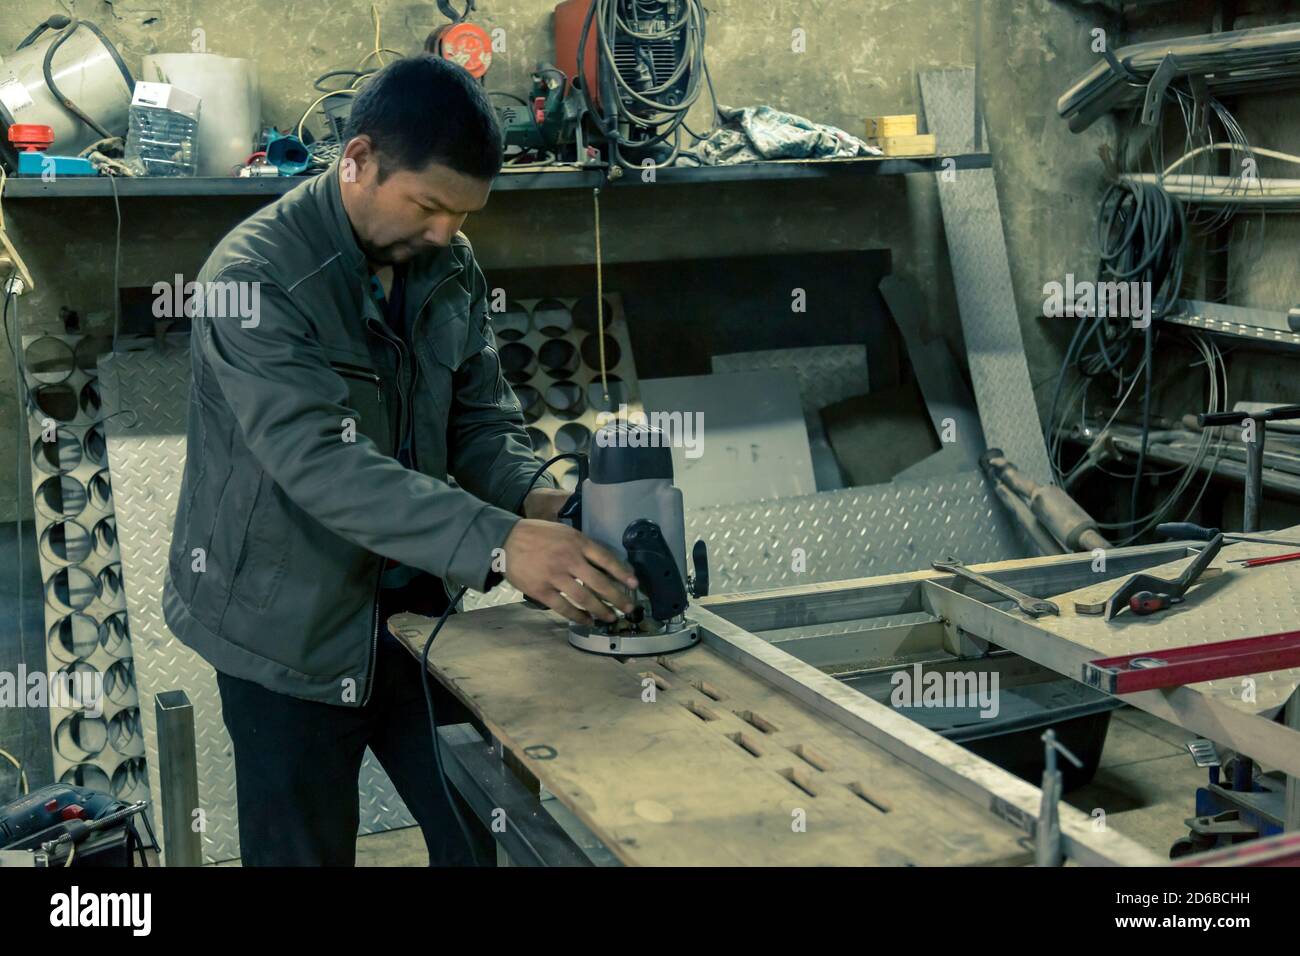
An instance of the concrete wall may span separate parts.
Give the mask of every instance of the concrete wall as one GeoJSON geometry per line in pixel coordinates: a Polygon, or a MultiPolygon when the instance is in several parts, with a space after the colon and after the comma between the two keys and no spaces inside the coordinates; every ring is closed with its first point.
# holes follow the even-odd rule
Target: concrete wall
{"type": "MultiPolygon", "coordinates": [[[[1089,275],[1094,267],[1092,225],[1101,184],[1095,149],[1112,138],[1108,120],[1083,136],[1071,135],[1054,112],[1055,97],[1092,59],[1088,32],[1103,16],[1095,9],[1051,0],[984,0],[980,31],[973,0],[858,0],[836,3],[795,0],[710,0],[708,57],[719,98],[727,104],[767,103],[860,133],[864,115],[921,111],[915,72],[932,67],[973,65],[980,53],[985,105],[1016,291],[1034,381],[1045,404],[1059,359],[1060,333],[1041,318],[1042,283],[1067,272],[1089,275]],[[794,29],[806,32],[806,53],[791,52],[794,29]]],[[[934,179],[918,175],[812,188],[668,188],[607,193],[602,205],[606,261],[803,251],[890,248],[896,269],[924,289],[932,323],[961,348],[934,179]]],[[[118,0],[75,3],[75,13],[100,23],[135,71],[146,52],[188,50],[198,28],[211,52],[252,57],[260,67],[265,122],[290,127],[313,97],[310,81],[324,70],[354,66],[373,46],[370,4],[346,1],[268,3],[236,0],[118,0]]],[[[20,304],[24,331],[58,330],[60,306],[72,308],[102,325],[111,308],[115,215],[111,200],[5,203],[6,215],[41,288],[20,304]]],[[[466,226],[486,269],[592,262],[591,205],[588,195],[503,193],[466,226]]],[[[122,204],[121,284],[139,286],[198,269],[211,243],[255,206],[237,201],[204,199],[185,202],[135,200],[122,204]]],[[[550,0],[480,0],[478,22],[506,30],[506,47],[489,74],[489,87],[523,94],[534,62],[551,58],[550,0]]],[[[384,46],[416,52],[430,28],[443,21],[434,4],[380,0],[384,46]]],[[[15,509],[12,371],[5,362],[0,380],[0,517],[11,518],[15,509]]],[[[8,50],[54,8],[32,0],[9,0],[0,27],[0,52],[8,50]]],[[[773,304],[773,322],[788,314],[788,298],[773,304]]],[[[691,118],[695,129],[707,125],[707,108],[691,118]]],[[[25,483],[17,505],[31,513],[25,483]]]]}

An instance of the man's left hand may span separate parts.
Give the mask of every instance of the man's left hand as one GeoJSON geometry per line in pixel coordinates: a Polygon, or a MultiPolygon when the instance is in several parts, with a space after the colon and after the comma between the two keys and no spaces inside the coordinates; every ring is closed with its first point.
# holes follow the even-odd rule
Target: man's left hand
{"type": "Polygon", "coordinates": [[[571,495],[569,491],[547,488],[540,488],[532,491],[526,496],[524,506],[524,518],[554,521],[559,521],[559,513],[571,495]]]}

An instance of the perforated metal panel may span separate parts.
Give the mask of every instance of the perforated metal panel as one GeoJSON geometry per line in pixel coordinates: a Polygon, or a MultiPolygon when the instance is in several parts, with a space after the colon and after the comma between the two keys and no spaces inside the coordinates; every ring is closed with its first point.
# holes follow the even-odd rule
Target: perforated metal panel
{"type": "MultiPolygon", "coordinates": [[[[544,460],[560,453],[587,453],[602,413],[618,414],[623,404],[630,411],[642,409],[630,340],[619,294],[606,292],[603,314],[605,351],[602,357],[594,299],[526,299],[508,303],[506,311],[491,314],[503,373],[519,398],[534,451],[544,460]]],[[[577,483],[576,465],[570,460],[555,463],[549,471],[565,489],[573,490],[577,483]]]]}
{"type": "Polygon", "coordinates": [[[126,802],[144,799],[148,793],[145,755],[116,526],[114,492],[108,469],[100,391],[94,362],[103,340],[80,336],[24,336],[22,372],[29,396],[28,433],[33,436],[31,473],[39,560],[44,588],[46,669],[55,779],[111,793],[126,802]]]}

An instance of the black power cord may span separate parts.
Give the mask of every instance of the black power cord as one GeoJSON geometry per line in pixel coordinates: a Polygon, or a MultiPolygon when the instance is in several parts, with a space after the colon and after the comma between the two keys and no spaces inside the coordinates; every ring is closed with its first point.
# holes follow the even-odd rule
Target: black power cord
{"type": "Polygon", "coordinates": [[[61,31],[47,48],[43,57],[42,68],[43,77],[50,92],[67,110],[105,139],[113,138],[112,134],[101,124],[83,110],[61,91],[54,77],[53,58],[60,47],[80,27],[84,27],[93,33],[117,61],[131,92],[134,93],[134,81],[102,31],[92,22],[62,15],[53,15],[30,32],[18,45],[17,50],[29,45],[48,29],[61,31]]]}
{"type": "Polygon", "coordinates": [[[1176,310],[1184,276],[1184,260],[1189,235],[1184,205],[1156,184],[1122,181],[1114,182],[1102,197],[1098,220],[1098,241],[1100,252],[1097,286],[1097,310],[1093,315],[1080,317],[1063,359],[1048,419],[1054,425],[1066,374],[1071,367],[1086,379],[1113,378],[1118,394],[1123,394],[1139,373],[1143,376],[1142,435],[1130,499],[1132,533],[1136,531],[1141,483],[1145,470],[1154,377],[1155,323],[1176,310]],[[1150,291],[1150,320],[1140,329],[1133,325],[1132,316],[1111,316],[1103,301],[1102,284],[1140,283],[1150,291]]]}
{"type": "MultiPolygon", "coordinates": [[[[474,857],[474,844],[465,821],[452,796],[441,755],[428,661],[432,645],[449,616],[464,597],[468,590],[468,586],[462,586],[439,617],[423,647],[421,658],[421,677],[424,693],[434,756],[440,786],[455,818],[471,857],[474,857]]],[[[586,477],[587,463],[586,457],[578,453],[562,453],[549,459],[537,469],[519,500],[515,512],[522,515],[527,497],[550,466],[562,460],[571,459],[577,462],[579,474],[578,488],[586,477]]]]}
{"type": "Polygon", "coordinates": [[[1142,331],[1144,382],[1142,413],[1142,435],[1130,499],[1131,520],[1130,533],[1136,532],[1139,515],[1139,500],[1149,437],[1153,383],[1154,323],[1174,310],[1183,281],[1187,233],[1186,215],[1183,205],[1162,188],[1153,184],[1121,181],[1111,185],[1103,198],[1099,223],[1099,239],[1103,282],[1140,282],[1151,290],[1150,315],[1142,331]]]}

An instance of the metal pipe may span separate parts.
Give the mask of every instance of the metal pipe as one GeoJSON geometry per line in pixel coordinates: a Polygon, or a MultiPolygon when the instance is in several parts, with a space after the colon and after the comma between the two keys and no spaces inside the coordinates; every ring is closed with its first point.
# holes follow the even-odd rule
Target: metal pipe
{"type": "Polygon", "coordinates": [[[1175,76],[1206,76],[1208,89],[1218,92],[1266,84],[1273,88],[1281,78],[1293,78],[1300,70],[1300,22],[1221,33],[1166,39],[1130,45],[1115,51],[1113,58],[1099,62],[1058,99],[1058,114],[1070,120],[1071,129],[1079,133],[1107,111],[1144,97],[1147,81],[1166,57],[1173,57],[1175,76]]]}
{"type": "Polygon", "coordinates": [[[1033,542],[1041,555],[1052,555],[1065,553],[1060,545],[1041,525],[1025,501],[1000,482],[993,480],[992,485],[994,493],[1015,520],[1033,542]]]}
{"type": "Polygon", "coordinates": [[[1256,433],[1253,440],[1246,442],[1246,471],[1243,524],[1243,532],[1252,533],[1260,531],[1260,509],[1263,485],[1263,465],[1266,424],[1261,420],[1256,420],[1256,433]]]}
{"type": "Polygon", "coordinates": [[[1015,465],[1009,462],[999,449],[989,449],[980,459],[987,474],[998,483],[1007,487],[1018,496],[1027,500],[1030,510],[1059,543],[1070,550],[1092,550],[1110,548],[1110,543],[1100,533],[1096,522],[1061,488],[1050,485],[1040,485],[1020,473],[1015,465]]]}
{"type": "Polygon", "coordinates": [[[155,699],[158,746],[158,763],[165,866],[202,866],[202,830],[198,791],[193,707],[184,691],[173,690],[159,693],[155,699]]]}
{"type": "MultiPolygon", "coordinates": [[[[1265,469],[1262,476],[1264,488],[1289,498],[1300,499],[1300,477],[1294,476],[1271,469],[1265,469]]],[[[1166,445],[1156,444],[1148,446],[1147,457],[1159,464],[1186,465],[1192,462],[1196,457],[1194,452],[1166,445]]],[[[1247,476],[1246,466],[1234,461],[1221,459],[1211,464],[1213,456],[1207,455],[1198,466],[1201,472],[1211,471],[1219,476],[1243,483],[1247,476]]],[[[1116,435],[1114,439],[1116,447],[1126,453],[1135,455],[1140,444],[1139,439],[1116,435]]]]}

